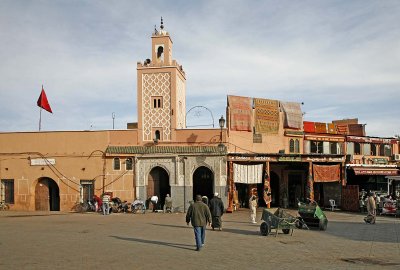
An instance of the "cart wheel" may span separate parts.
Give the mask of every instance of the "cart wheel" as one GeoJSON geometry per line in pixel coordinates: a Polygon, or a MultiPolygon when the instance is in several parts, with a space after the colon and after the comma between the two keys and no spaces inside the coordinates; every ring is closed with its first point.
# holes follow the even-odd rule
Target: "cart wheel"
{"type": "Polygon", "coordinates": [[[282,232],[285,234],[289,234],[290,230],[291,229],[282,229],[282,232]]]}
{"type": "Polygon", "coordinates": [[[300,220],[298,218],[295,222],[295,227],[299,229],[302,229],[302,225],[300,220]]]}
{"type": "Polygon", "coordinates": [[[319,222],[319,228],[321,231],[325,231],[327,229],[327,225],[328,221],[326,220],[321,219],[319,222]]]}
{"type": "Polygon", "coordinates": [[[267,223],[266,222],[262,222],[264,223],[261,223],[260,227],[260,231],[261,235],[266,236],[269,234],[270,230],[270,229],[267,223]]]}
{"type": "Polygon", "coordinates": [[[78,204],[78,206],[77,204],[75,208],[76,212],[82,213],[83,211],[83,209],[82,205],[78,204]]]}

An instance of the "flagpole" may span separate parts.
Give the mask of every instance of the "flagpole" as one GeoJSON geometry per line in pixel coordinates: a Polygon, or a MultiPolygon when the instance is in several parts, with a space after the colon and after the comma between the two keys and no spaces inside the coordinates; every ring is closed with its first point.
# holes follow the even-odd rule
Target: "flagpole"
{"type": "Polygon", "coordinates": [[[40,108],[40,112],[39,125],[39,131],[41,131],[41,116],[42,108],[40,108]]]}

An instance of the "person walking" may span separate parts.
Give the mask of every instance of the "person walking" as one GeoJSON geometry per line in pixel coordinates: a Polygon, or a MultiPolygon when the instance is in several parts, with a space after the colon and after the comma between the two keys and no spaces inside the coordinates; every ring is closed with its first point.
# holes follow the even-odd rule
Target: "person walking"
{"type": "Polygon", "coordinates": [[[371,192],[368,194],[367,205],[367,209],[368,213],[367,217],[363,218],[366,223],[375,224],[376,218],[376,208],[375,193],[371,192]]]}
{"type": "Polygon", "coordinates": [[[210,200],[209,205],[210,210],[212,217],[212,225],[211,225],[213,230],[218,229],[220,232],[222,229],[222,216],[224,212],[224,205],[218,193],[215,193],[213,198],[210,200]]]}
{"type": "Polygon", "coordinates": [[[190,206],[186,215],[186,222],[189,227],[190,221],[194,229],[194,232],[196,244],[196,251],[200,251],[205,242],[205,233],[207,224],[211,224],[211,214],[209,209],[207,205],[203,203],[201,195],[196,195],[195,202],[190,206]]]}
{"type": "Polygon", "coordinates": [[[109,215],[110,205],[109,206],[110,200],[110,195],[109,195],[106,193],[104,193],[102,198],[103,214],[104,215],[109,215]]]}
{"type": "Polygon", "coordinates": [[[254,189],[252,190],[252,194],[249,200],[250,214],[250,218],[252,223],[254,224],[258,223],[256,221],[256,213],[258,202],[257,204],[258,198],[255,194],[254,189]]]}

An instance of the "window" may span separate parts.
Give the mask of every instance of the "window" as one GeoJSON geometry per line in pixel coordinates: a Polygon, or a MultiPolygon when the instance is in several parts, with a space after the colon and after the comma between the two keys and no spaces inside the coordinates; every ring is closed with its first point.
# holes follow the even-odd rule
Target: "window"
{"type": "Polygon", "coordinates": [[[385,144],[380,144],[379,147],[379,156],[386,156],[390,157],[392,153],[391,149],[391,145],[385,144]]]}
{"type": "Polygon", "coordinates": [[[294,147],[295,153],[300,153],[300,146],[299,141],[297,138],[295,141],[295,146],[294,147]]]}
{"type": "Polygon", "coordinates": [[[10,179],[6,179],[8,180],[1,180],[1,201],[4,201],[5,203],[14,204],[14,180],[10,179]]]}
{"type": "Polygon", "coordinates": [[[155,132],[155,140],[158,140],[156,141],[160,140],[160,132],[161,131],[157,130],[155,132]]]}
{"type": "Polygon", "coordinates": [[[157,58],[163,61],[164,59],[163,52],[164,54],[164,48],[161,44],[157,49],[157,58]]]}
{"type": "Polygon", "coordinates": [[[295,152],[294,139],[290,139],[289,144],[289,151],[290,153],[294,153],[295,152]]]}
{"type": "Polygon", "coordinates": [[[81,180],[81,197],[84,203],[85,202],[89,200],[92,200],[94,193],[94,181],[92,180],[81,180]]]}
{"type": "Polygon", "coordinates": [[[330,154],[338,154],[338,143],[336,142],[331,142],[330,145],[330,154]]]}
{"type": "Polygon", "coordinates": [[[377,154],[377,148],[376,144],[371,144],[371,154],[372,156],[376,156],[377,154]]]}
{"type": "Polygon", "coordinates": [[[360,143],[356,142],[354,142],[354,154],[357,155],[361,155],[361,147],[360,143]]]}
{"type": "Polygon", "coordinates": [[[163,102],[161,101],[163,101],[162,97],[158,96],[157,97],[155,96],[153,97],[151,97],[151,103],[154,109],[162,108],[163,106],[163,102]]]}
{"type": "Polygon", "coordinates": [[[384,145],[384,156],[390,157],[392,155],[391,146],[392,145],[384,145]]]}
{"type": "Polygon", "coordinates": [[[323,142],[321,141],[311,141],[311,151],[309,152],[314,153],[323,153],[323,142]]]}
{"type": "Polygon", "coordinates": [[[133,170],[133,159],[131,158],[127,158],[126,161],[126,170],[133,170]]]}
{"type": "Polygon", "coordinates": [[[297,139],[290,139],[289,142],[289,152],[292,153],[298,153],[300,152],[299,147],[299,140],[297,139]]]}
{"type": "Polygon", "coordinates": [[[114,158],[113,163],[114,170],[120,170],[120,166],[121,168],[120,163],[120,159],[118,158],[114,158]]]}

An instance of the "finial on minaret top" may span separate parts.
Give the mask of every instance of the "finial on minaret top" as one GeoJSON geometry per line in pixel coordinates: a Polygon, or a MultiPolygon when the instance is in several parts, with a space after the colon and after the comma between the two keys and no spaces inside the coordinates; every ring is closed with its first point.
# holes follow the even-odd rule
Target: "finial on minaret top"
{"type": "Polygon", "coordinates": [[[161,16],[161,26],[160,27],[162,31],[164,28],[163,22],[163,18],[161,16]]]}

